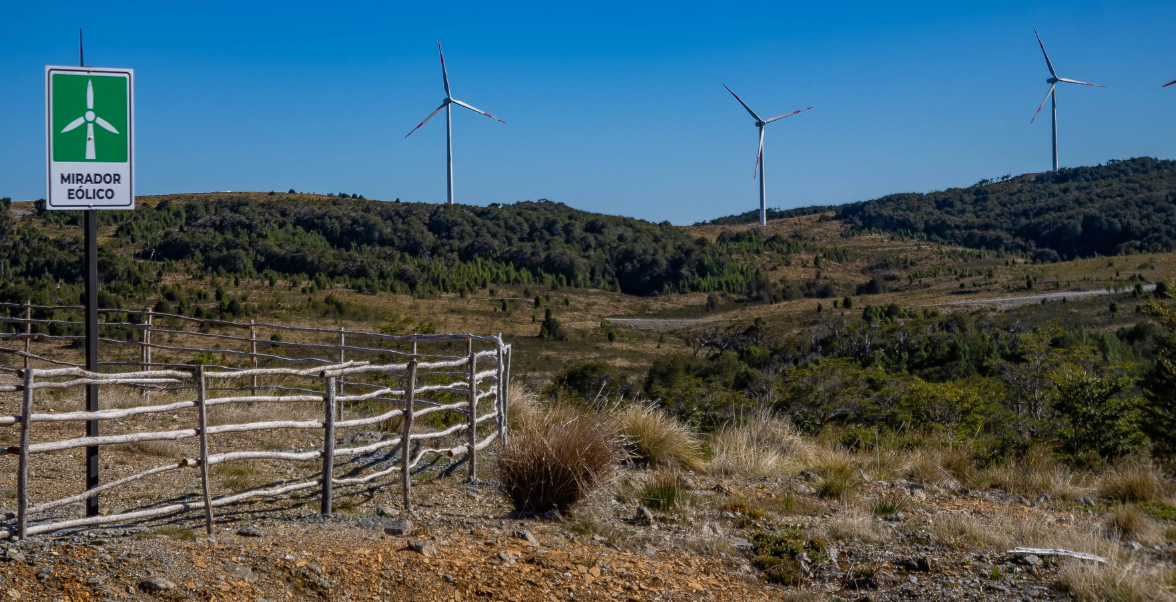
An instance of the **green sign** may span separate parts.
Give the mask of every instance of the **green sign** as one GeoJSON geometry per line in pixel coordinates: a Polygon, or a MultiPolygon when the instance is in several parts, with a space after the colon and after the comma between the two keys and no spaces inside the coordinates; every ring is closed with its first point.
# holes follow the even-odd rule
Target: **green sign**
{"type": "Polygon", "coordinates": [[[47,206],[51,209],[133,209],[133,74],[131,70],[78,67],[46,67],[47,98],[46,115],[47,126],[48,184],[47,206]]]}

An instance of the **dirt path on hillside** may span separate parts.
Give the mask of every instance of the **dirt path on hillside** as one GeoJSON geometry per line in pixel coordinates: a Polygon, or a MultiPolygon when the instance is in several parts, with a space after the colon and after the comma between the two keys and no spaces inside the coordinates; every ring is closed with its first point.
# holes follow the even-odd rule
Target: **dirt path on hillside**
{"type": "MultiPolygon", "coordinates": [[[[1028,304],[1039,303],[1044,300],[1052,302],[1064,299],[1076,299],[1090,297],[1104,296],[1114,294],[1131,293],[1132,288],[1111,290],[1075,291],[1067,291],[1034,295],[991,298],[930,304],[925,306],[935,306],[950,305],[955,306],[999,304],[1002,308],[1006,309],[1028,304]]],[[[1154,291],[1157,286],[1154,284],[1143,285],[1143,290],[1147,292],[1154,291]]]]}

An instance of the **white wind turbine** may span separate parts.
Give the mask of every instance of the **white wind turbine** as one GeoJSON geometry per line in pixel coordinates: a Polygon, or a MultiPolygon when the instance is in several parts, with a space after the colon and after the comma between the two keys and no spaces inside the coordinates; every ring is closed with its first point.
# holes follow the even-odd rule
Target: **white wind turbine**
{"type": "Polygon", "coordinates": [[[446,96],[442,101],[441,106],[432,113],[404,137],[406,138],[435,116],[442,110],[446,110],[447,128],[447,160],[448,204],[454,204],[453,176],[452,127],[452,113],[451,108],[453,103],[496,120],[505,123],[504,121],[490,114],[452,97],[445,64],[439,40],[438,47],[443,75],[443,80],[446,96]]]}
{"type": "Polygon", "coordinates": [[[756,169],[753,173],[753,180],[758,172],[759,177],[760,191],[760,226],[766,225],[766,187],[763,164],[764,130],[767,124],[811,109],[811,107],[772,117],[768,119],[763,119],[733,92],[723,84],[727,91],[731,93],[756,121],[756,126],[759,130],[759,147],[756,162],[756,169]]]}
{"type": "Polygon", "coordinates": [[[94,136],[94,123],[114,134],[120,134],[110,123],[95,114],[93,110],[94,104],[94,97],[92,80],[88,80],[86,96],[86,105],[87,109],[85,113],[65,126],[60,133],[69,132],[85,123],[87,127],[87,135],[85,155],[85,160],[92,160],[96,159],[94,136]]]}
{"type": "Polygon", "coordinates": [[[1058,172],[1059,166],[1057,143],[1056,87],[1058,82],[1076,84],[1104,88],[1105,86],[1076,80],[1058,77],[1041,40],[1034,28],[1035,35],[1043,52],[1051,77],[1045,81],[1050,84],[1050,88],[1034,116],[1031,120],[1031,124],[1035,121],[1036,117],[1040,112],[1046,100],[1052,100],[1053,146],[1053,171],[1058,172]]]}

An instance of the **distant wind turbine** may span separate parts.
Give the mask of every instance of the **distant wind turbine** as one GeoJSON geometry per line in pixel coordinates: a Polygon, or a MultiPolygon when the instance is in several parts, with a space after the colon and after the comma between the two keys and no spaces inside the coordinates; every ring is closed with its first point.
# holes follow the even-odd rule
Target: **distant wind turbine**
{"type": "Polygon", "coordinates": [[[1054,68],[1050,60],[1038,33],[1034,28],[1035,35],[1043,52],[1048,69],[1051,74],[1051,78],[1045,80],[1050,84],[1050,88],[1034,116],[1031,120],[1031,124],[1035,121],[1036,117],[1040,112],[1046,100],[1052,100],[1053,144],[1053,171],[1057,172],[1059,168],[1057,141],[1056,87],[1056,84],[1060,82],[1105,88],[1105,86],[1076,80],[1058,77],[1054,68]]]}
{"type": "Polygon", "coordinates": [[[764,130],[767,124],[811,109],[811,107],[772,117],[766,120],[762,118],[724,84],[723,85],[748,112],[755,120],[756,126],[759,130],[759,147],[756,162],[756,169],[753,173],[753,180],[758,172],[759,177],[760,191],[760,226],[766,225],[766,187],[763,164],[764,130]]]}
{"type": "Polygon", "coordinates": [[[94,111],[94,97],[92,79],[87,84],[86,101],[86,112],[65,126],[60,133],[64,133],[80,127],[84,122],[87,126],[87,135],[85,153],[85,160],[96,160],[96,155],[94,137],[94,123],[114,134],[119,134],[116,128],[102,118],[96,115],[94,111]]]}
{"type": "Polygon", "coordinates": [[[490,114],[452,97],[444,59],[439,40],[438,47],[443,76],[444,87],[446,96],[441,102],[441,106],[427,117],[405,136],[405,139],[444,109],[446,113],[447,125],[447,160],[448,204],[454,204],[453,175],[452,128],[452,115],[451,106],[455,104],[504,123],[504,121],[490,114]]]}

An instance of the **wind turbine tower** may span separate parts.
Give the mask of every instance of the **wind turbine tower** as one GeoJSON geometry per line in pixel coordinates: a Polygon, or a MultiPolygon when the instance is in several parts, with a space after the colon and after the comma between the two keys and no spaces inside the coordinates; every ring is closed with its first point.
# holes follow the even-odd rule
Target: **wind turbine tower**
{"type": "Polygon", "coordinates": [[[1105,88],[1105,86],[1076,80],[1059,77],[1056,72],[1050,60],[1038,33],[1034,30],[1041,48],[1051,77],[1045,81],[1051,85],[1048,92],[1031,121],[1033,123],[1047,100],[1051,100],[1053,131],[1053,171],[1058,173],[1059,167],[1057,137],[1056,89],[1056,84],[1060,82],[1105,88]]]}
{"type": "Polygon", "coordinates": [[[445,96],[441,103],[440,107],[433,112],[405,136],[405,139],[444,109],[446,113],[447,129],[447,204],[454,205],[453,170],[452,127],[452,105],[458,105],[496,120],[502,123],[506,122],[490,114],[452,97],[443,54],[438,39],[438,48],[442,70],[445,96]]]}
{"type": "Polygon", "coordinates": [[[753,180],[759,174],[760,204],[760,217],[759,221],[761,226],[766,225],[766,187],[763,164],[764,130],[767,124],[811,109],[812,107],[794,111],[764,120],[729,88],[723,85],[747,111],[755,120],[756,126],[759,130],[759,145],[756,162],[756,169],[753,173],[753,180]]]}

